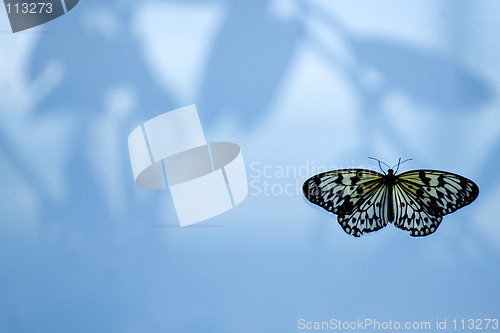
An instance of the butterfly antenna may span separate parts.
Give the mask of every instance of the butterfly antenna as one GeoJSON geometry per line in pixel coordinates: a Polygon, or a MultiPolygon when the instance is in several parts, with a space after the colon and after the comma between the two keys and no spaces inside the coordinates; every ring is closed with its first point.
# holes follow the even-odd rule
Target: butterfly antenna
{"type": "Polygon", "coordinates": [[[398,172],[400,164],[401,164],[401,158],[399,158],[398,161],[397,167],[394,173],[395,174],[398,172]]]}
{"type": "Polygon", "coordinates": [[[410,158],[405,160],[401,162],[401,157],[400,159],[399,157],[398,164],[393,167],[393,168],[397,166],[397,168],[395,172],[393,173],[396,174],[398,172],[400,165],[408,161],[413,160],[410,158]]]}
{"type": "Polygon", "coordinates": [[[383,164],[389,168],[390,169],[392,168],[387,164],[377,159],[372,157],[367,157],[370,159],[377,161],[379,165],[380,170],[386,174],[381,165],[382,164],[383,164]]]}

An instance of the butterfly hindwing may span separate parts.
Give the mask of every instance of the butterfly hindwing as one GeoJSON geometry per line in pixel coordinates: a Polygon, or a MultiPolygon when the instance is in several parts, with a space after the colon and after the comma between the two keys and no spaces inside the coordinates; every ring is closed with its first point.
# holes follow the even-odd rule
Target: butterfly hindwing
{"type": "Polygon", "coordinates": [[[338,215],[338,220],[343,229],[349,234],[358,237],[362,234],[380,229],[386,225],[388,213],[387,208],[388,192],[385,185],[382,183],[383,175],[370,170],[360,169],[346,169],[326,172],[313,176],[306,181],[303,186],[303,190],[304,194],[309,201],[333,213],[338,215]]]}
{"type": "Polygon", "coordinates": [[[394,225],[399,228],[410,232],[410,236],[425,236],[434,232],[441,222],[442,218],[441,216],[435,216],[426,211],[423,207],[421,201],[415,194],[419,188],[413,185],[403,186],[399,183],[393,187],[393,195],[394,225]]]}
{"type": "Polygon", "coordinates": [[[377,181],[378,186],[367,189],[364,196],[357,201],[353,210],[338,215],[338,221],[343,228],[345,232],[354,236],[358,237],[365,233],[376,231],[386,226],[387,224],[389,213],[388,208],[389,192],[386,187],[381,181],[377,181]]]}

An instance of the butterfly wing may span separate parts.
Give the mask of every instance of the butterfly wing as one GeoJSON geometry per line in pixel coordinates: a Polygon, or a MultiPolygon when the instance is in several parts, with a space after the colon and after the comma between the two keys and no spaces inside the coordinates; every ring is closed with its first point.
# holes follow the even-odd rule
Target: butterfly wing
{"type": "Polygon", "coordinates": [[[303,192],[306,198],[311,202],[323,208],[328,211],[338,215],[338,221],[346,233],[358,237],[364,233],[371,232],[386,226],[388,219],[388,209],[389,193],[386,186],[383,181],[385,176],[381,174],[370,170],[358,169],[344,169],[326,172],[314,176],[305,181],[303,185],[303,192]]]}
{"type": "Polygon", "coordinates": [[[393,193],[394,225],[399,228],[410,231],[411,236],[425,236],[434,232],[439,225],[444,215],[449,214],[473,202],[479,194],[479,190],[476,184],[470,180],[457,174],[433,170],[413,170],[399,175],[398,180],[394,186],[393,193]]]}
{"type": "Polygon", "coordinates": [[[435,216],[430,213],[423,207],[422,202],[416,193],[419,187],[413,184],[406,184],[402,182],[395,185],[393,191],[393,195],[394,225],[401,229],[409,231],[411,236],[425,236],[434,232],[441,222],[443,216],[435,216]]]}

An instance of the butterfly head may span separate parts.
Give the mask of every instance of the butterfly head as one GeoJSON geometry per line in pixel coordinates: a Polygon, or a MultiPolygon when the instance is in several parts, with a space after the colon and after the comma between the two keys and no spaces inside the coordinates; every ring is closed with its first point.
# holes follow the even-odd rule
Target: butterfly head
{"type": "Polygon", "coordinates": [[[391,168],[387,170],[387,174],[383,177],[384,179],[384,183],[388,186],[394,186],[397,182],[397,176],[395,176],[395,171],[391,168]]]}

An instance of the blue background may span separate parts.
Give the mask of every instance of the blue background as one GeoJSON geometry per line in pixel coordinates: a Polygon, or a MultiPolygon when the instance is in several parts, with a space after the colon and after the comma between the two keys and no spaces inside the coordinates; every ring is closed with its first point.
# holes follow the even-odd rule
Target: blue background
{"type": "Polygon", "coordinates": [[[500,145],[500,45],[498,40],[500,3],[495,1],[338,1],[288,0],[262,1],[108,1],[84,0],[66,15],[36,28],[12,35],[6,13],[0,9],[0,332],[296,332],[298,319],[313,321],[373,319],[381,321],[427,321],[500,317],[500,222],[498,218],[500,145]],[[235,142],[241,146],[249,180],[249,197],[235,209],[192,227],[180,228],[169,192],[139,189],[134,183],[128,156],[127,136],[137,125],[159,114],[195,102],[208,140],[235,142]],[[393,166],[399,158],[414,158],[400,167],[400,172],[419,168],[447,170],[476,181],[481,191],[475,203],[446,217],[435,234],[417,239],[391,225],[358,239],[344,233],[333,216],[308,204],[299,191],[304,180],[323,168],[378,167],[368,156],[376,157],[393,166]]]}

